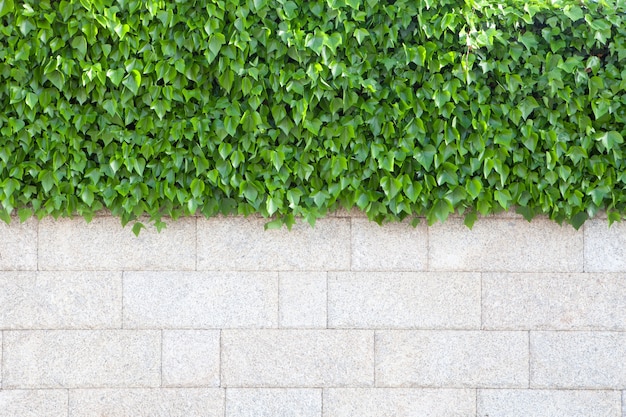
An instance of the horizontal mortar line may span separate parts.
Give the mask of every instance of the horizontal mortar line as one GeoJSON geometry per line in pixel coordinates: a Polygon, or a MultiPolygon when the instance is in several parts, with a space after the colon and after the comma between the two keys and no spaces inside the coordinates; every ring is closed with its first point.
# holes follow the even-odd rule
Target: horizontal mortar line
{"type": "MultiPolygon", "coordinates": [[[[618,388],[614,387],[582,387],[584,388],[577,387],[573,387],[561,388],[557,387],[551,388],[547,388],[535,387],[525,388],[525,390],[536,391],[599,391],[620,392],[626,390],[626,386],[618,388]]],[[[478,388],[481,389],[498,389],[496,388],[478,388]]]]}

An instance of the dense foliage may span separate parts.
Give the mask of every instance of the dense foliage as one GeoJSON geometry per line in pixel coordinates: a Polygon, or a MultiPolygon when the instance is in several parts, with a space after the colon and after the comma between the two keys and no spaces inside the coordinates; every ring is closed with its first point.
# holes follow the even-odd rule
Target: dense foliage
{"type": "Polygon", "coordinates": [[[163,216],[174,218],[200,211],[208,217],[218,213],[257,213],[276,218],[271,227],[302,217],[311,222],[337,207],[359,208],[376,221],[418,216],[444,221],[452,211],[466,212],[469,226],[477,215],[514,207],[528,218],[540,213],[577,226],[603,208],[614,222],[626,208],[626,173],[622,147],[626,128],[626,5],[625,1],[451,0],[0,0],[0,214],[6,221],[14,211],[22,218],[79,214],[88,217],[105,207],[125,223],[147,214],[159,227],[163,216]]]}

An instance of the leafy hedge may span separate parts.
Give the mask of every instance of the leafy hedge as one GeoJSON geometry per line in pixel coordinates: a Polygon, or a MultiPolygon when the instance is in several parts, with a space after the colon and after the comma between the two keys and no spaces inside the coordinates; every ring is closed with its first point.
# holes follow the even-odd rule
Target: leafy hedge
{"type": "Polygon", "coordinates": [[[466,212],[468,226],[481,214],[514,207],[529,219],[540,212],[578,227],[602,208],[614,222],[626,209],[626,173],[622,146],[626,132],[626,5],[625,1],[449,0],[0,0],[0,214],[6,221],[16,211],[20,218],[79,214],[88,218],[105,207],[125,223],[147,214],[159,227],[163,216],[175,218],[199,211],[209,217],[218,213],[260,214],[278,218],[269,226],[290,225],[300,216],[311,222],[337,207],[358,207],[376,221],[418,216],[443,221],[452,211],[466,212]]]}

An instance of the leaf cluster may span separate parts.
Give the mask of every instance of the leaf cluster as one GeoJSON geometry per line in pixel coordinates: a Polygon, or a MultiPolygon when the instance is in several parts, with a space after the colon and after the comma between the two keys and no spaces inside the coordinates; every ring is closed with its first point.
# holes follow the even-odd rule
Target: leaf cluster
{"type": "Polygon", "coordinates": [[[443,221],[453,212],[465,213],[468,226],[480,215],[515,208],[529,219],[540,213],[578,227],[600,209],[608,210],[610,222],[626,211],[626,176],[623,155],[626,115],[626,1],[505,0],[305,0],[0,0],[0,217],[7,221],[16,211],[20,218],[79,214],[87,218],[106,208],[126,223],[147,215],[160,228],[163,218],[201,213],[205,215],[258,213],[277,219],[268,226],[291,225],[298,216],[310,222],[337,208],[358,208],[378,222],[423,216],[430,222],[443,221]]]}

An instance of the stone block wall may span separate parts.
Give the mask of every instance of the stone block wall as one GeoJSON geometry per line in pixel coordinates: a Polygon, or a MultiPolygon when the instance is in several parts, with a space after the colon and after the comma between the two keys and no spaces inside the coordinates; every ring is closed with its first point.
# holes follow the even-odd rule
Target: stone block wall
{"type": "Polygon", "coordinates": [[[172,222],[160,233],[149,227],[136,237],[115,218],[102,216],[87,224],[81,219],[47,219],[0,225],[0,417],[167,417],[273,417],[278,416],[321,417],[626,417],[626,223],[608,227],[606,219],[589,220],[579,231],[540,218],[530,223],[508,214],[480,219],[470,231],[456,218],[435,226],[391,224],[381,227],[358,215],[338,214],[318,221],[315,229],[300,223],[291,230],[264,230],[262,218],[187,218],[172,222]]]}

